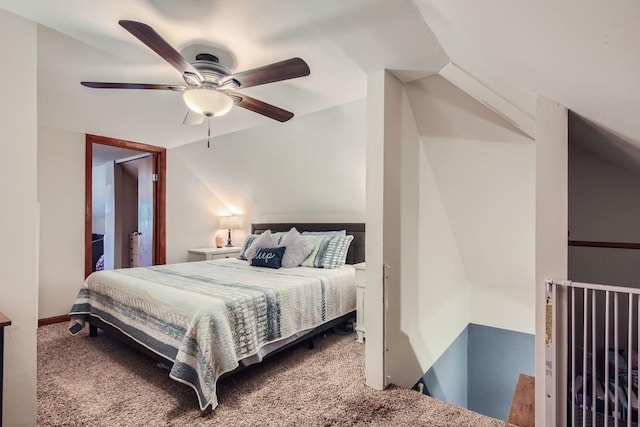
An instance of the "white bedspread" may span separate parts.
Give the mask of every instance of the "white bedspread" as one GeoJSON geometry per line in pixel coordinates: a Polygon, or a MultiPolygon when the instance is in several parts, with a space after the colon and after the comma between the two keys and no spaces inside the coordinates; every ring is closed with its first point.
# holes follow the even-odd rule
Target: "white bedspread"
{"type": "Polygon", "coordinates": [[[223,374],[236,368],[240,360],[259,354],[261,349],[268,344],[284,340],[302,331],[310,329],[355,310],[355,275],[353,267],[348,265],[337,269],[308,268],[304,267],[277,270],[250,266],[248,262],[235,259],[217,260],[95,272],[87,278],[71,310],[70,332],[76,334],[82,329],[86,315],[91,314],[112,325],[142,345],[174,362],[170,374],[174,380],[190,385],[197,393],[201,409],[217,407],[216,380],[223,374]]]}

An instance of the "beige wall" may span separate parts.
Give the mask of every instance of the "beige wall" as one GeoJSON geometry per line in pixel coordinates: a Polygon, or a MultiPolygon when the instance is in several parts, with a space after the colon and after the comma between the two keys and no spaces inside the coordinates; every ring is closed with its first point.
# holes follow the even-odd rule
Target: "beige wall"
{"type": "Polygon", "coordinates": [[[390,382],[410,388],[437,359],[468,324],[470,319],[470,286],[455,237],[427,150],[427,143],[421,136],[416,121],[430,120],[415,113],[409,100],[410,84],[406,88],[395,80],[390,80],[385,101],[387,108],[385,118],[384,251],[385,264],[390,265],[387,320],[387,373],[390,382]]]}
{"type": "Polygon", "coordinates": [[[0,129],[2,129],[0,171],[0,192],[3,208],[1,212],[0,231],[0,310],[11,319],[12,325],[5,329],[4,392],[3,410],[4,426],[35,426],[36,382],[37,271],[37,219],[38,215],[37,196],[37,119],[36,76],[37,70],[36,47],[36,24],[0,10],[0,48],[5,66],[0,67],[0,81],[14,83],[5,85],[0,103],[0,129]],[[24,84],[16,83],[16,70],[24,84]]]}
{"type": "Polygon", "coordinates": [[[640,175],[608,160],[581,146],[578,142],[572,142],[569,151],[569,183],[570,187],[569,202],[569,221],[572,240],[627,242],[640,242],[640,229],[637,224],[640,213],[640,175]]]}
{"type": "MultiPolygon", "coordinates": [[[[535,326],[534,277],[535,219],[535,147],[532,141],[500,117],[440,77],[433,76],[403,85],[389,75],[380,76],[370,74],[370,80],[384,87],[384,100],[369,99],[370,105],[384,105],[384,127],[368,138],[367,166],[376,170],[367,171],[367,211],[368,245],[372,235],[382,236],[382,258],[374,245],[375,253],[367,252],[367,299],[372,288],[378,291],[382,264],[389,265],[386,370],[389,382],[410,387],[426,372],[470,322],[533,334],[535,326]],[[377,262],[370,263],[373,254],[377,262]]],[[[367,340],[371,323],[381,322],[367,319],[367,340]]],[[[378,87],[374,86],[368,96],[375,96],[378,87]]],[[[377,117],[369,119],[375,124],[377,117]]]]}
{"type": "MultiPolygon", "coordinates": [[[[167,155],[167,263],[183,262],[187,261],[188,249],[215,246],[214,240],[217,229],[216,215],[228,213],[226,207],[194,173],[180,156],[173,150],[168,150],[167,155]]],[[[241,235],[234,234],[233,244],[241,245],[241,235]]]]}
{"type": "Polygon", "coordinates": [[[534,274],[535,222],[535,146],[532,140],[521,133],[508,122],[439,76],[433,76],[408,84],[407,88],[427,157],[463,263],[465,275],[470,287],[470,322],[483,325],[528,333],[535,332],[534,274]]]}
{"type": "Polygon", "coordinates": [[[40,205],[40,250],[39,319],[67,314],[84,278],[84,223],[85,139],[83,134],[40,126],[38,130],[38,198],[40,205]]]}
{"type": "MultiPolygon", "coordinates": [[[[640,229],[637,225],[640,214],[640,176],[591,152],[572,141],[569,151],[569,224],[570,238],[574,240],[640,243],[640,229]]],[[[574,281],[638,287],[637,267],[640,263],[640,251],[620,249],[577,247],[569,247],[568,278],[574,281]]]]}
{"type": "Polygon", "coordinates": [[[191,174],[198,178],[223,204],[225,208],[235,213],[245,214],[242,220],[245,232],[249,230],[251,222],[363,222],[365,214],[365,130],[366,100],[361,99],[310,114],[297,116],[285,124],[277,122],[213,138],[209,149],[205,141],[199,141],[170,150],[183,161],[191,174]]]}

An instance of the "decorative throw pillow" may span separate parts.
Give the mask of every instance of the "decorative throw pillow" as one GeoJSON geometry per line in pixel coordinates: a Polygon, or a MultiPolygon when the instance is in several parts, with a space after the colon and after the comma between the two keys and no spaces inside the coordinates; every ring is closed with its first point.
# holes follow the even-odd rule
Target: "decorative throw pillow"
{"type": "Polygon", "coordinates": [[[283,240],[282,239],[287,232],[274,232],[276,233],[272,233],[272,235],[277,243],[277,246],[283,246],[279,243],[283,240]]]}
{"type": "Polygon", "coordinates": [[[253,242],[258,236],[257,234],[250,234],[248,235],[247,235],[242,246],[241,251],[238,257],[238,259],[244,260],[248,260],[246,256],[245,255],[246,250],[250,247],[253,242]]]}
{"type": "Polygon", "coordinates": [[[281,263],[284,255],[286,251],[286,247],[276,247],[272,248],[259,248],[251,260],[251,266],[265,267],[277,269],[281,268],[281,263]]]}
{"type": "Polygon", "coordinates": [[[292,268],[300,266],[302,263],[309,255],[314,248],[313,243],[308,239],[304,237],[294,227],[280,239],[279,245],[287,248],[282,260],[282,268],[292,268]]]}
{"type": "Polygon", "coordinates": [[[303,237],[308,240],[312,243],[313,247],[311,252],[301,265],[307,267],[311,267],[318,268],[322,267],[322,262],[326,248],[330,240],[330,236],[308,235],[303,237]]]}
{"type": "Polygon", "coordinates": [[[322,261],[322,267],[332,269],[342,267],[345,263],[347,254],[350,244],[353,239],[353,235],[348,235],[346,236],[335,236],[330,238],[325,251],[322,261]]]}
{"type": "Polygon", "coordinates": [[[270,230],[266,230],[261,234],[256,237],[251,244],[244,254],[247,260],[252,260],[258,249],[263,248],[272,248],[277,246],[277,239],[272,235],[270,230]]]}

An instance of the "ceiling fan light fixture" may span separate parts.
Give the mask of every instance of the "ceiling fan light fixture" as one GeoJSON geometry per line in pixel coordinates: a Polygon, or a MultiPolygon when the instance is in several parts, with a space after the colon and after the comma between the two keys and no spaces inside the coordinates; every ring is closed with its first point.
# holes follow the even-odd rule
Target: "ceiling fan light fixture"
{"type": "Polygon", "coordinates": [[[183,91],[183,99],[186,105],[194,112],[208,116],[221,116],[229,112],[233,105],[233,101],[232,98],[225,94],[214,89],[206,88],[194,88],[183,91]]]}

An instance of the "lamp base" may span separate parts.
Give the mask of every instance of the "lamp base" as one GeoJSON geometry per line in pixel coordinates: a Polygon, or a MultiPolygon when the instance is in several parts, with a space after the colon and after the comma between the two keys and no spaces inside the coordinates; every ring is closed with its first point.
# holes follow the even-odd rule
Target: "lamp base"
{"type": "Polygon", "coordinates": [[[231,237],[231,229],[228,229],[228,240],[226,246],[227,247],[233,247],[231,237]]]}

